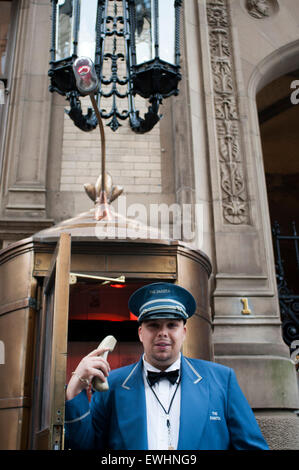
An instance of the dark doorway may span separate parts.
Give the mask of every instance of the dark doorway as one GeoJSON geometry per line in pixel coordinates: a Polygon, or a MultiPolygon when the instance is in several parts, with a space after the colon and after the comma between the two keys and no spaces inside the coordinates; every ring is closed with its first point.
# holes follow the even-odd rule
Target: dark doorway
{"type": "Polygon", "coordinates": [[[269,206],[269,211],[273,235],[273,243],[275,258],[278,289],[284,342],[292,349],[295,341],[299,340],[299,268],[298,241],[296,237],[299,226],[299,207],[298,194],[299,172],[299,134],[298,130],[299,114],[299,104],[295,104],[291,98],[294,91],[295,81],[299,80],[299,70],[281,76],[270,83],[257,94],[257,104],[259,117],[261,138],[269,206]]]}

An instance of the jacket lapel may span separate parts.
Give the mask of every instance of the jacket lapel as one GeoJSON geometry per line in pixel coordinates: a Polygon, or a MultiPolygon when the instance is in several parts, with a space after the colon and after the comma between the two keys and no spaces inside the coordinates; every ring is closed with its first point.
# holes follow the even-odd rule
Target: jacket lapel
{"type": "Polygon", "coordinates": [[[189,360],[182,356],[182,370],[181,393],[180,427],[178,447],[178,450],[198,450],[201,437],[206,421],[208,415],[209,401],[209,387],[206,378],[200,376],[199,372],[195,369],[189,360]]]}
{"type": "Polygon", "coordinates": [[[130,450],[144,450],[148,448],[147,437],[146,408],[145,394],[142,370],[142,357],[139,362],[133,366],[129,374],[124,380],[116,393],[116,403],[119,429],[121,434],[122,439],[125,444],[125,449],[130,450]]]}

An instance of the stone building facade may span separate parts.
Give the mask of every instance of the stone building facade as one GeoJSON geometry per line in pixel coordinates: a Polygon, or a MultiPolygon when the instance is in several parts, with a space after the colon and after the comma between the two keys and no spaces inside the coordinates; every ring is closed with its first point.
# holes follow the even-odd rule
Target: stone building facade
{"type": "MultiPolygon", "coordinates": [[[[185,0],[183,18],[182,78],[179,96],[164,101],[162,108],[163,119],[150,133],[142,135],[135,135],[125,121],[116,133],[106,127],[107,168],[115,184],[123,185],[126,208],[141,204],[150,212],[151,204],[189,204],[200,207],[199,216],[192,215],[195,233],[191,243],[210,258],[213,268],[209,291],[213,325],[213,359],[234,368],[247,398],[272,449],[298,449],[299,406],[295,364],[282,337],[271,227],[277,217],[284,224],[297,217],[299,210],[295,190],[299,170],[296,128],[299,109],[296,102],[299,50],[299,4],[297,0],[185,0]]],[[[87,197],[82,184],[95,181],[100,173],[100,142],[98,128],[87,134],[76,128],[64,111],[68,104],[61,96],[49,93],[50,2],[46,0],[13,0],[6,2],[0,1],[0,43],[2,88],[0,106],[0,189],[0,240],[3,248],[40,230],[90,209],[91,202],[87,197]]]]}

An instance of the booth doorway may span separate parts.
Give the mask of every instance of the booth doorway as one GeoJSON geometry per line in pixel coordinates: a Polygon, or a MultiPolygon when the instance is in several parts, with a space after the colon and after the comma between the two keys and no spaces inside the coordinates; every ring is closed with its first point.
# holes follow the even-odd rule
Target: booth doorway
{"type": "Polygon", "coordinates": [[[112,370],[138,361],[143,351],[143,347],[138,338],[138,327],[137,318],[128,310],[128,301],[132,293],[139,288],[155,280],[145,282],[130,280],[123,284],[117,282],[106,284],[95,282],[80,282],[70,288],[68,338],[67,371],[67,382],[80,361],[83,357],[96,348],[105,336],[112,335],[118,340],[114,351],[109,354],[108,359],[112,370]]]}

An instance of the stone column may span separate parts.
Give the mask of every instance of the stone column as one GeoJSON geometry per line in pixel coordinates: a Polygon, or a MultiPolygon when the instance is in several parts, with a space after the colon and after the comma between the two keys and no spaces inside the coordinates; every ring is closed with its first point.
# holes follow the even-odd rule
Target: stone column
{"type": "Polygon", "coordinates": [[[299,406],[294,363],[290,360],[288,349],[282,340],[269,215],[265,182],[261,163],[257,161],[250,141],[251,135],[250,123],[247,117],[247,100],[242,81],[235,30],[230,11],[231,3],[226,0],[191,1],[185,4],[186,20],[186,48],[188,57],[189,77],[196,76],[195,80],[189,80],[191,122],[194,159],[196,200],[202,200],[206,209],[204,221],[205,235],[201,248],[212,259],[214,279],[212,295],[212,305],[214,316],[214,330],[213,341],[216,361],[234,368],[241,386],[251,406],[257,415],[266,438],[272,448],[292,448],[296,446],[294,430],[299,423],[294,413],[299,406]],[[280,439],[281,421],[290,423],[280,439]]]}
{"type": "Polygon", "coordinates": [[[50,30],[51,25],[50,16],[51,5],[47,0],[22,0],[20,4],[18,26],[10,104],[4,160],[2,190],[2,218],[9,220],[10,226],[13,220],[27,219],[42,220],[46,219],[46,178],[49,128],[51,108],[51,95],[48,90],[49,82],[47,74],[49,66],[50,30]]]}

